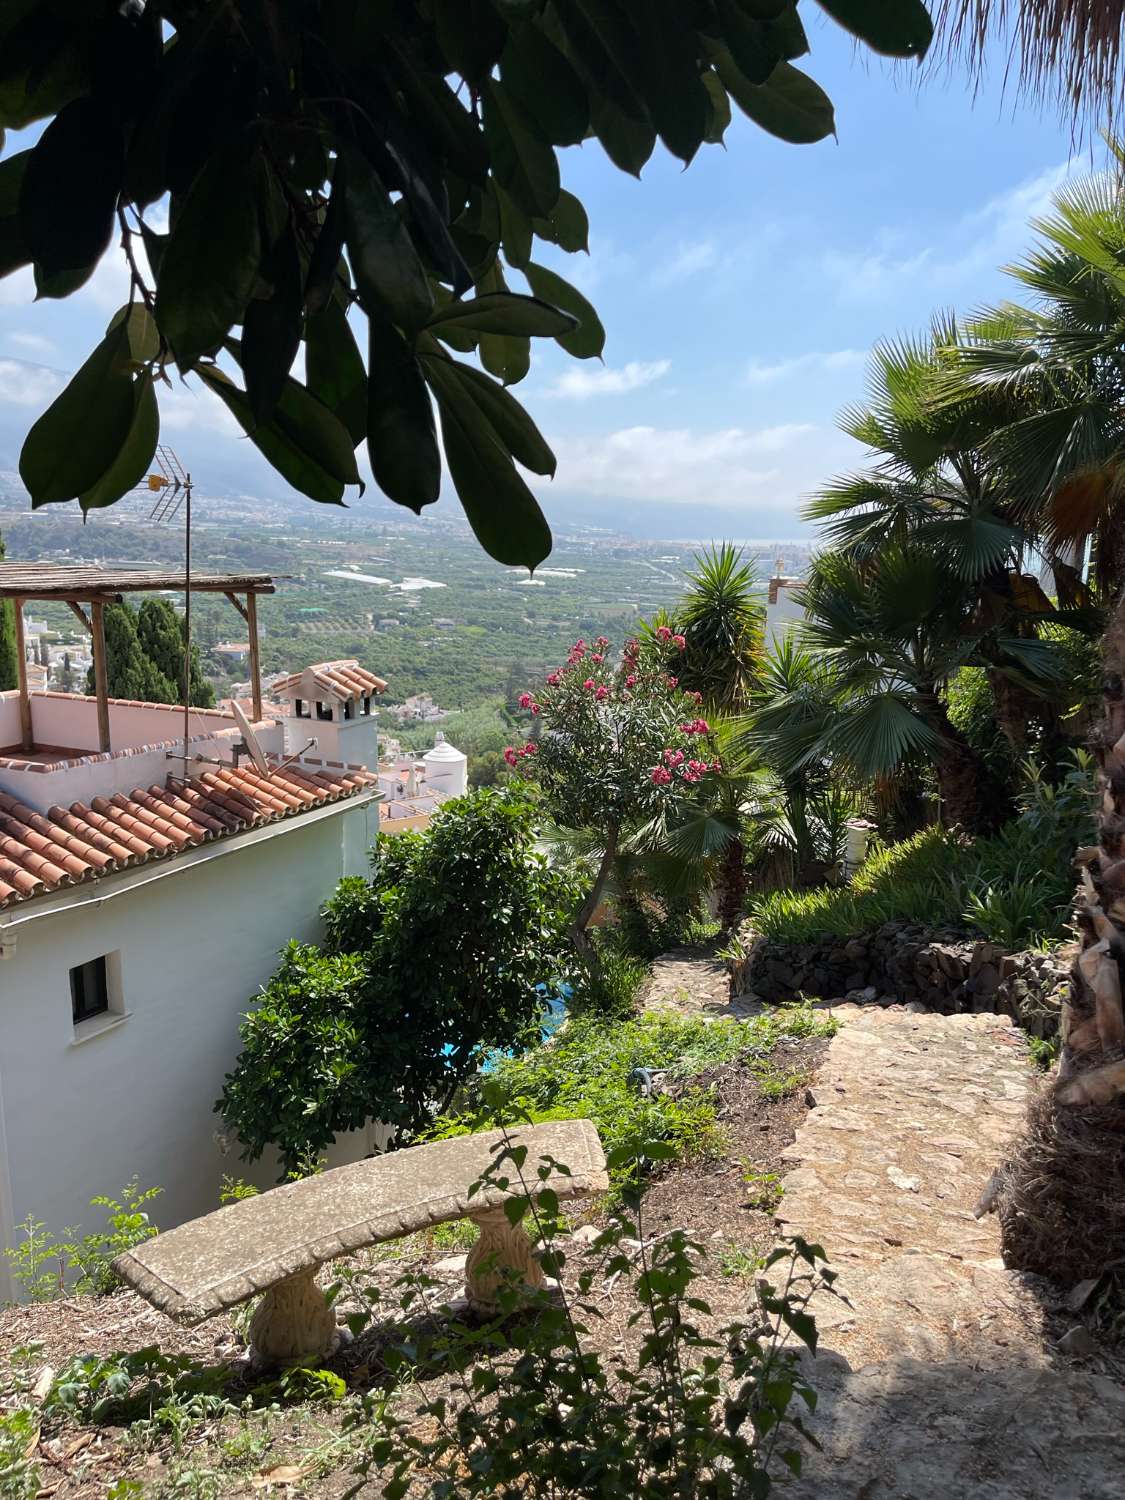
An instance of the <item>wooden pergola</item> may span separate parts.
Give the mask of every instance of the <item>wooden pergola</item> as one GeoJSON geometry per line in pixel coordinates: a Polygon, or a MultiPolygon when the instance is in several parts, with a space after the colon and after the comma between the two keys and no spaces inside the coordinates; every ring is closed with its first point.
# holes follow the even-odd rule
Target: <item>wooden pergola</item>
{"type": "Polygon", "coordinates": [[[248,632],[254,722],[262,717],[261,681],[256,597],[276,591],[270,575],[217,574],[156,570],[118,570],[89,566],[63,566],[44,563],[0,562],[0,601],[10,600],[14,605],[22,743],[26,752],[34,749],[25,649],[23,606],[30,602],[66,603],[91,637],[100,748],[107,753],[111,748],[104,628],[104,606],[122,602],[125,594],[169,591],[223,594],[245,620],[248,632]]]}

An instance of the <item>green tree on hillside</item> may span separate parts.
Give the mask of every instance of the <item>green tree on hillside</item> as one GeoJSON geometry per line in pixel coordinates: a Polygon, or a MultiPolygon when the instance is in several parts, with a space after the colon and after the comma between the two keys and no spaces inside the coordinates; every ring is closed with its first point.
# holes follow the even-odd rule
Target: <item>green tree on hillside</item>
{"type": "MultiPolygon", "coordinates": [[[[137,619],[137,635],[142,650],[159,672],[175,686],[174,702],[182,701],[185,623],[166,598],[150,598],[141,603],[137,619]]],[[[193,643],[191,653],[190,702],[195,707],[212,707],[215,701],[214,691],[203,675],[198,646],[193,643]]]]}
{"type": "MultiPolygon", "coordinates": [[[[18,667],[16,651],[14,614],[11,602],[0,602],[0,691],[15,689],[18,683],[18,667]]],[[[2,536],[0,536],[0,561],[5,557],[5,549],[2,536]]]]}

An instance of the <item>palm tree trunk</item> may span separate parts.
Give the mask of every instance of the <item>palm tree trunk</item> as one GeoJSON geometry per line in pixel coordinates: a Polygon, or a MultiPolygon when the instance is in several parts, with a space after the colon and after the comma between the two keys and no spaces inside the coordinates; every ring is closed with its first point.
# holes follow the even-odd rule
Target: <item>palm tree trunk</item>
{"type": "Polygon", "coordinates": [[[996,822],[983,794],[989,778],[986,765],[950,719],[942,702],[935,691],[918,695],[920,710],[930,728],[936,732],[941,742],[934,757],[941,807],[942,822],[948,825],[959,825],[970,833],[989,832],[996,822]]]}
{"type": "Polygon", "coordinates": [[[718,889],[717,916],[724,930],[731,928],[744,909],[746,888],[745,847],[743,839],[739,836],[731,839],[724,850],[716,881],[718,889]]]}
{"type": "Polygon", "coordinates": [[[1056,1102],[1065,1108],[1110,1104],[1125,1092],[1125,1026],[1122,1009],[1122,961],[1125,957],[1125,592],[1120,596],[1103,640],[1104,682],[1104,717],[1091,739],[1099,767],[1099,807],[1098,846],[1080,850],[1077,859],[1082,875],[1075,918],[1081,935],[1081,950],[1072,971],[1069,993],[1062,1005],[1060,1025],[1062,1048],[1056,1088],[1056,1102]]]}

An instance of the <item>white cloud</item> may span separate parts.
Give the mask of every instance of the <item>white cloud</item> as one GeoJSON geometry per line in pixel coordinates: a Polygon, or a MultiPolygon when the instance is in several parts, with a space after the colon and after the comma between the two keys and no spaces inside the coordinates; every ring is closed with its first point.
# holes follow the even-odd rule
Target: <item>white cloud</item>
{"type": "Polygon", "coordinates": [[[746,383],[753,386],[767,384],[786,379],[795,375],[818,371],[830,371],[853,368],[863,364],[867,356],[864,351],[852,349],[843,349],[829,352],[811,352],[770,363],[755,359],[750,360],[746,372],[746,383]]]}
{"type": "Polygon", "coordinates": [[[33,273],[30,267],[23,267],[0,280],[0,306],[21,306],[31,304],[35,298],[35,290],[33,273]]]}
{"type": "Polygon", "coordinates": [[[41,335],[23,331],[14,331],[5,336],[8,343],[36,353],[49,353],[56,347],[52,340],[41,335]]]}
{"type": "Polygon", "coordinates": [[[954,288],[1018,256],[1034,237],[1028,221],[1048,211],[1052,196],[1069,176],[1068,164],[1057,164],[989,200],[980,208],[951,221],[946,239],[950,251],[944,253],[930,244],[918,247],[899,230],[886,230],[875,236],[877,248],[860,252],[829,250],[821,256],[821,269],[846,295],[860,300],[891,295],[923,278],[931,288],[954,288]]]}
{"type": "Polygon", "coordinates": [[[35,407],[45,407],[64,385],[66,377],[54,370],[22,361],[0,358],[0,404],[35,407]]]}
{"type": "Polygon", "coordinates": [[[584,400],[597,396],[623,394],[642,388],[662,378],[670,370],[671,360],[664,359],[653,361],[630,361],[620,368],[603,367],[567,369],[542,394],[548,397],[564,399],[584,400]]]}
{"type": "Polygon", "coordinates": [[[653,271],[650,280],[654,286],[663,286],[689,277],[714,265],[717,258],[716,246],[709,240],[681,244],[671,258],[653,271]]]}
{"type": "Polygon", "coordinates": [[[212,432],[225,435],[242,437],[242,429],[219,398],[199,383],[185,384],[174,377],[172,386],[157,385],[157,390],[162,432],[212,432]]]}
{"type": "Polygon", "coordinates": [[[557,482],[561,490],[628,499],[660,501],[706,500],[710,504],[740,506],[777,476],[777,469],[767,461],[815,429],[807,424],[784,424],[754,431],[737,428],[708,431],[637,426],[606,434],[564,438],[554,444],[559,463],[557,482]]]}

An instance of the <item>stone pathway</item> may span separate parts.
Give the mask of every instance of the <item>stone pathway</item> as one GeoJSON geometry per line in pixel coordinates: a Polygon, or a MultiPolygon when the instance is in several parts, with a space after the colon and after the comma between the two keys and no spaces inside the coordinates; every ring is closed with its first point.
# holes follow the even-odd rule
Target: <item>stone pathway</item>
{"type": "Polygon", "coordinates": [[[1020,1500],[1125,1498],[1125,1390],[1112,1379],[1069,1365],[1046,1341],[1037,1282],[1003,1268],[995,1218],[973,1219],[972,1208],[1019,1125],[1032,1076],[1020,1034],[1004,1016],[942,1016],[844,1005],[834,1009],[844,1023],[810,1092],[812,1108],[786,1155],[793,1163],[778,1216],[783,1229],[824,1245],[848,1302],[823,1296],[814,1307],[822,1341],[813,1379],[821,1397],[810,1425],[824,1449],[806,1457],[804,1477],[781,1491],[795,1500],[1020,1500]]]}
{"type": "Polygon", "coordinates": [[[708,1019],[729,1018],[742,1019],[760,1012],[762,1004],[752,995],[731,1000],[728,970],[724,962],[714,956],[714,949],[695,946],[670,950],[652,961],[651,975],[642,992],[641,1003],[645,1009],[672,1009],[689,1016],[703,1016],[708,1019]]]}

